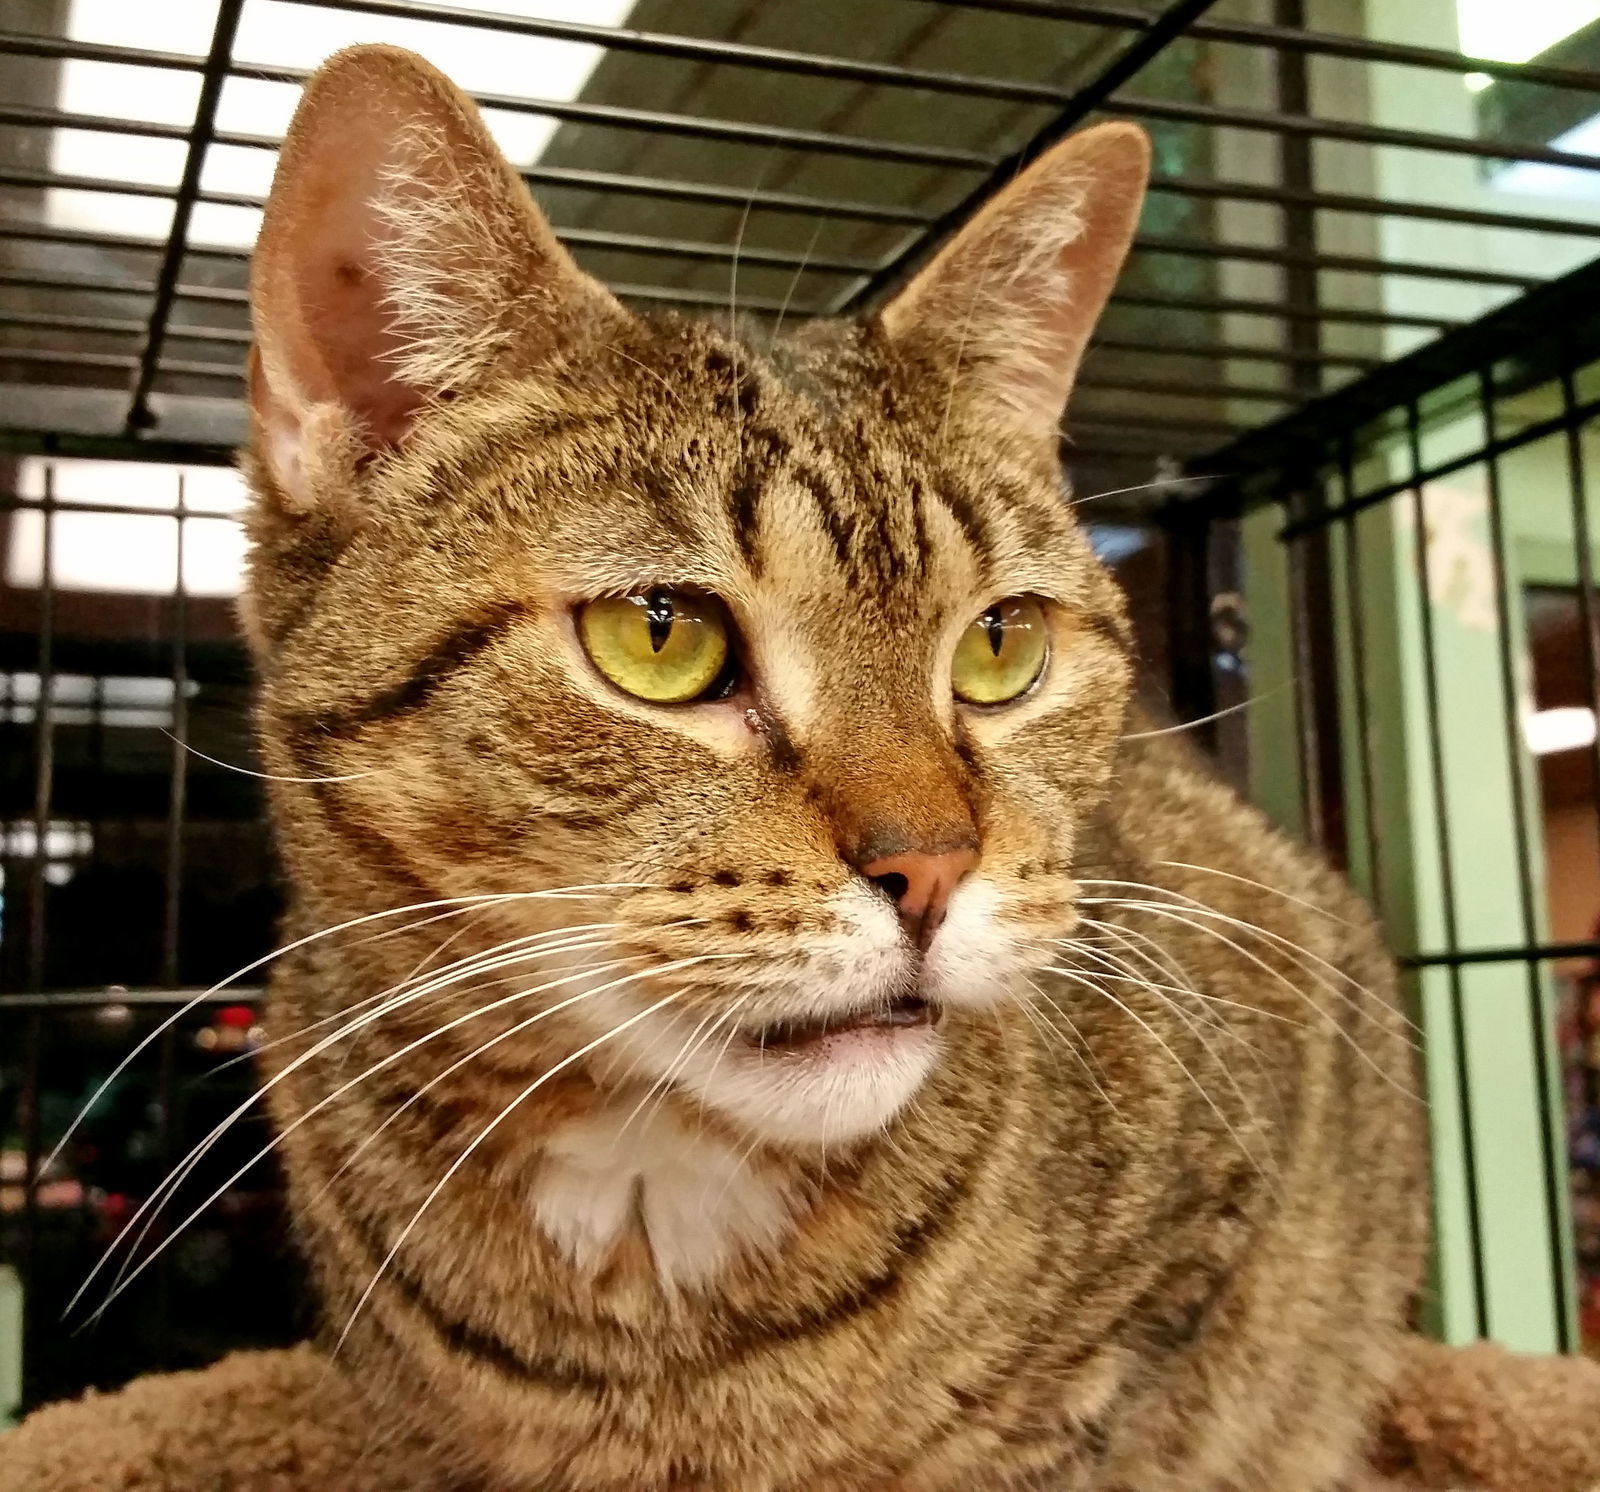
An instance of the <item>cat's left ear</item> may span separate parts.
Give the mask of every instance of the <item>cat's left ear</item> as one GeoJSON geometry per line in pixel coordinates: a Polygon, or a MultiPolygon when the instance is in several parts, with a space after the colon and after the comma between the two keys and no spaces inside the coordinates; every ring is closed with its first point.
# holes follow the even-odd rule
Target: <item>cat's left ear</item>
{"type": "Polygon", "coordinates": [[[1150,163],[1149,137],[1137,125],[1115,121],[1078,133],[1049,149],[1000,192],[882,310],[879,323],[892,341],[952,379],[955,397],[1053,442],[1079,363],[1126,256],[1139,219],[1150,163]]]}

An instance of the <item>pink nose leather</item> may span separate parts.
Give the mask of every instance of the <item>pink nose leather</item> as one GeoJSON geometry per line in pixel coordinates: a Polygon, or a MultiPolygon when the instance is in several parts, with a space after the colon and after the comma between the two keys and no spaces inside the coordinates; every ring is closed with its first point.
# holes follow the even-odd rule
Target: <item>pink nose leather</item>
{"type": "Polygon", "coordinates": [[[911,851],[879,857],[860,866],[860,872],[892,900],[906,933],[920,950],[926,950],[943,920],[950,895],[963,878],[975,868],[979,860],[979,852],[969,847],[934,853],[911,851]]]}

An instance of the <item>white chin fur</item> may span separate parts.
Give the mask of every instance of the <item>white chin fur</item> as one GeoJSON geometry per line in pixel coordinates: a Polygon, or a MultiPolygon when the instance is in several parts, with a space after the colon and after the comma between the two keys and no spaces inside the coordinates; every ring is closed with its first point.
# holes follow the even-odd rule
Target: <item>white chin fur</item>
{"type": "Polygon", "coordinates": [[[701,1070],[680,1073],[680,1085],[760,1138],[787,1144],[838,1144],[882,1130],[916,1094],[933,1069],[938,1057],[939,1038],[925,1026],[859,1040],[849,1037],[828,1044],[836,1049],[828,1055],[764,1053],[747,1047],[711,1061],[701,1070]]]}
{"type": "MultiPolygon", "coordinates": [[[[761,1139],[786,1144],[838,1144],[882,1130],[914,1098],[938,1061],[941,1041],[926,1025],[828,1037],[809,1050],[762,1052],[741,1039],[725,1042],[726,1027],[696,1043],[694,1023],[665,1010],[619,1033],[618,1044],[629,1061],[658,1080],[668,1080],[761,1139]]],[[[886,996],[912,971],[912,958],[890,906],[869,891],[851,889],[833,903],[842,931],[806,945],[807,963],[801,974],[783,976],[793,987],[793,1019],[805,1019],[854,1010],[886,996]]],[[[984,1009],[1005,998],[1025,964],[1014,939],[1003,931],[996,915],[1003,899],[991,883],[976,878],[958,888],[926,958],[922,976],[927,997],[941,1005],[984,1009]]],[[[594,1013],[613,1027],[635,1011],[617,997],[601,996],[594,1013]]]]}

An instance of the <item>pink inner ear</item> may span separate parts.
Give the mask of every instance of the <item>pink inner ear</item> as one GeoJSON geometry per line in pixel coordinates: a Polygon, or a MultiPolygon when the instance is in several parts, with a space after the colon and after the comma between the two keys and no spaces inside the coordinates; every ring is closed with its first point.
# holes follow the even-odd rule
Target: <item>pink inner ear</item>
{"type": "Polygon", "coordinates": [[[422,391],[400,378],[398,353],[403,339],[393,329],[394,313],[378,275],[375,252],[382,219],[365,196],[345,191],[325,202],[314,223],[298,233],[295,273],[304,343],[293,351],[304,386],[316,396],[334,399],[358,417],[374,448],[402,441],[423,398],[422,391]]]}

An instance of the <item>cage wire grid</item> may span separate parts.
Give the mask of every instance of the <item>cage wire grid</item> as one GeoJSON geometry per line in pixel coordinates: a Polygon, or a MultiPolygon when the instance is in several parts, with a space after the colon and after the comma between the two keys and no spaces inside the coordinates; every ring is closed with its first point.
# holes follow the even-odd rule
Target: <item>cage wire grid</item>
{"type": "MultiPolygon", "coordinates": [[[[930,256],[976,206],[1055,140],[1102,116],[1144,121],[1157,137],[1156,201],[1079,384],[1064,454],[1082,493],[1131,488],[1098,511],[1158,510],[1164,533],[1171,698],[1179,718],[1201,720],[1234,702],[1216,668],[1216,562],[1237,514],[1282,505],[1296,656],[1295,722],[1304,826],[1333,860],[1373,865],[1380,854],[1367,693],[1342,691],[1333,599],[1363,589],[1351,524],[1472,462],[1494,464],[1540,434],[1568,440],[1586,636],[1600,617],[1589,553],[1581,432],[1600,411],[1600,393],[1578,376],[1600,352],[1600,272],[1585,268],[1542,287],[1540,273],[1386,255],[1373,230],[1390,219],[1586,244],[1600,233],[1596,217],[1401,200],[1326,175],[1326,150],[1395,150],[1596,173],[1600,159],[1541,143],[1388,127],[1322,110],[1314,67],[1403,68],[1600,103],[1600,71],[1547,58],[1516,64],[1308,26],[1306,0],[1266,0],[1267,20],[1220,19],[1217,0],[1146,7],[1044,0],[875,0],[874,5],[639,0],[615,26],[400,0],[265,0],[276,15],[334,14],[345,24],[425,23],[482,48],[532,42],[593,48],[597,59],[570,98],[474,90],[491,117],[544,121],[551,133],[519,168],[577,258],[632,304],[739,313],[760,321],[869,311],[930,256]],[[1506,366],[1551,342],[1561,401],[1533,434],[1492,428],[1506,366]],[[1465,378],[1489,430],[1457,466],[1424,458],[1419,431],[1428,399],[1465,378]],[[1395,280],[1463,288],[1507,307],[1481,322],[1448,311],[1387,309],[1377,287],[1395,280]],[[1374,483],[1364,464],[1374,429],[1409,453],[1402,472],[1374,483]],[[1213,96],[1221,57],[1256,90],[1250,107],[1213,96]],[[1324,231],[1335,220],[1364,230],[1363,248],[1324,231]]],[[[0,458],[76,456],[226,466],[241,436],[248,247],[206,235],[205,209],[258,210],[261,193],[222,188],[207,164],[229,149],[269,161],[280,136],[226,125],[230,86],[298,84],[307,73],[240,48],[255,0],[218,0],[205,50],[177,51],[73,37],[66,0],[19,1],[1,40],[0,146],[0,458]],[[55,82],[75,61],[182,80],[197,100],[183,123],[63,106],[55,82]],[[47,146],[57,133],[163,142],[176,154],[165,182],[58,169],[47,146]],[[142,237],[51,217],[54,194],[161,204],[166,231],[142,237]]],[[[253,986],[207,991],[190,958],[196,821],[260,819],[253,787],[190,749],[238,760],[243,748],[207,731],[211,698],[244,687],[220,603],[186,585],[185,548],[203,525],[229,521],[177,487],[174,583],[142,618],[138,670],[166,678],[158,803],[160,886],[144,984],[115,990],[63,980],[51,966],[55,922],[46,845],[74,797],[58,708],[69,680],[87,681],[90,718],[106,715],[105,680],[62,622],[61,533],[76,514],[149,515],[150,508],[62,491],[46,459],[41,490],[0,495],[0,511],[37,523],[38,570],[25,648],[0,656],[1,766],[26,786],[10,811],[32,845],[0,844],[9,873],[0,1002],[37,1091],[53,1023],[106,1007],[164,1016],[181,1000],[250,1006],[253,986]],[[35,679],[31,701],[15,694],[21,668],[35,679]]],[[[1410,969],[1442,971],[1460,1010],[1462,969],[1480,963],[1527,969],[1531,1019],[1541,1021],[1535,974],[1553,958],[1600,957],[1600,941],[1554,942],[1539,936],[1527,855],[1515,866],[1520,938],[1478,947],[1455,913],[1438,749],[1432,761],[1447,908],[1443,939],[1405,952],[1410,969]]],[[[46,1134],[37,1100],[25,1109],[21,1266],[32,1280],[50,1254],[39,1190],[46,1134]]],[[[175,1028],[157,1041],[160,1154],[173,1159],[180,1054],[175,1028]]],[[[35,1350],[55,1327],[29,1299],[26,1337],[35,1350]]],[[[1600,709],[1600,667],[1587,661],[1590,703],[1600,709]]],[[[30,1357],[29,1399],[49,1387],[30,1357]]],[[[1486,1286],[1478,1279],[1473,1310],[1487,1323],[1486,1286]]],[[[1516,803],[1518,843],[1535,808],[1516,803]]],[[[1559,1177],[1542,1178],[1553,1218],[1559,1177]]],[[[1440,668],[1425,633],[1427,678],[1440,668]]],[[[1439,737],[1436,689],[1426,726],[1439,737]]]]}
{"type": "MultiPolygon", "coordinates": [[[[577,257],[633,304],[739,309],[753,318],[851,313],[871,308],[1024,163],[1077,126],[1108,115],[1143,121],[1165,142],[1155,184],[1171,229],[1146,228],[1081,383],[1069,454],[1088,482],[1149,479],[1156,456],[1187,460],[1386,358],[1386,335],[1434,336],[1456,319],[1443,311],[1385,309],[1371,292],[1380,275],[1463,285],[1507,297],[1536,284],[1539,275],[1319,247],[1318,215],[1413,220],[1589,238],[1597,226],[1583,217],[1398,202],[1372,192],[1318,189],[1319,147],[1399,148],[1593,173],[1600,160],[1544,144],[1384,126],[1315,109],[1307,69],[1314,58],[1490,78],[1509,87],[1600,94],[1600,72],[1542,62],[1515,64],[1306,27],[1304,0],[1272,0],[1272,23],[1209,19],[1217,0],[1183,0],[1157,9],[1033,0],[883,0],[872,6],[640,1],[617,26],[402,0],[275,0],[274,15],[335,14],[343,36],[400,24],[488,49],[523,44],[592,48],[599,61],[573,98],[476,95],[491,113],[541,119],[556,132],[523,173],[577,257]],[[1273,107],[1220,104],[1208,96],[1219,56],[1255,72],[1273,107]],[[1264,157],[1252,180],[1209,159],[1223,135],[1264,157]],[[1216,212],[1243,205],[1264,209],[1276,222],[1262,231],[1220,231],[1216,212]],[[1222,265],[1259,267],[1265,294],[1217,287],[1222,265]],[[1351,294],[1325,294],[1328,275],[1344,276],[1351,294]],[[1014,64],[1015,74],[980,70],[992,57],[1014,64]],[[821,38],[854,52],[807,50],[821,38]]],[[[7,400],[7,444],[76,437],[104,453],[224,459],[240,437],[247,244],[220,244],[196,232],[198,213],[259,208],[260,194],[217,187],[219,151],[271,155],[277,136],[224,128],[230,86],[299,83],[306,71],[240,54],[241,27],[261,0],[220,0],[203,56],[73,37],[63,3],[33,5],[34,28],[0,30],[0,62],[15,82],[0,110],[0,187],[10,205],[0,236],[0,378],[28,393],[73,389],[72,407],[7,400]],[[55,102],[49,78],[77,62],[198,88],[192,117],[181,123],[96,113],[55,102]],[[58,170],[45,142],[59,132],[161,143],[182,154],[175,181],[58,170]],[[145,239],[62,220],[48,209],[63,194],[164,205],[167,232],[145,239]]]]}

